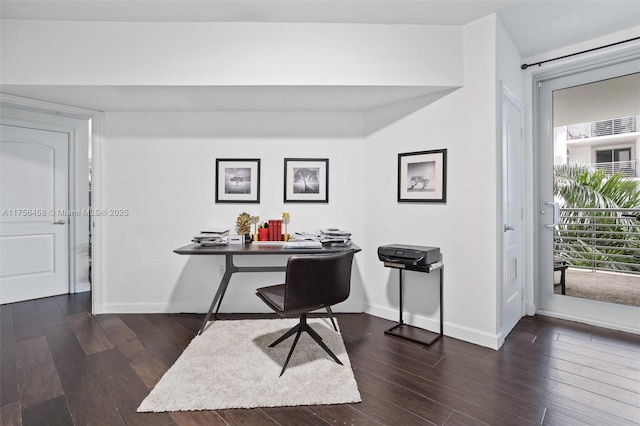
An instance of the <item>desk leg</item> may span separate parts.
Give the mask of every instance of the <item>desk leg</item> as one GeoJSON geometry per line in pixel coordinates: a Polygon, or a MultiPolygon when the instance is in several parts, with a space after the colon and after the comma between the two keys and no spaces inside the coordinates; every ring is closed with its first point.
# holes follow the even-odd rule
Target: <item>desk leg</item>
{"type": "MultiPolygon", "coordinates": [[[[235,269],[235,265],[233,265],[233,259],[231,254],[226,256],[226,266],[224,275],[220,282],[219,286],[213,299],[210,307],[202,325],[198,333],[200,335],[202,334],[211,316],[214,308],[218,302],[218,305],[216,311],[216,316],[225,293],[230,281],[232,275],[235,269]]],[[[214,320],[216,317],[214,314],[214,320]]]]}
{"type": "Polygon", "coordinates": [[[232,255],[226,255],[225,258],[225,263],[226,263],[224,276],[222,281],[226,284],[220,286],[222,291],[214,314],[214,319],[217,319],[217,315],[219,311],[220,307],[230,280],[233,273],[238,271],[238,269],[233,263],[233,259],[232,255]]]}

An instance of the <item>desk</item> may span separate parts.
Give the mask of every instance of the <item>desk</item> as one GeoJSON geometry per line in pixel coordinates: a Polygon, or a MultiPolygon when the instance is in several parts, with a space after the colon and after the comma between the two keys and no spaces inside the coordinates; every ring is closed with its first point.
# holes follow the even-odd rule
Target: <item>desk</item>
{"type": "MultiPolygon", "coordinates": [[[[307,254],[322,254],[335,253],[350,250],[357,252],[362,251],[359,247],[353,243],[347,247],[327,247],[311,249],[293,248],[286,248],[284,241],[282,244],[276,243],[261,244],[259,243],[206,247],[194,243],[174,250],[175,253],[182,255],[225,255],[225,271],[212,301],[211,305],[198,334],[202,334],[207,323],[211,317],[215,305],[218,304],[214,314],[215,320],[231,278],[234,273],[251,272],[282,272],[286,271],[286,266],[236,266],[233,262],[233,257],[238,255],[242,256],[249,255],[284,255],[307,254]]],[[[330,307],[326,310],[331,314],[330,307]]]]}

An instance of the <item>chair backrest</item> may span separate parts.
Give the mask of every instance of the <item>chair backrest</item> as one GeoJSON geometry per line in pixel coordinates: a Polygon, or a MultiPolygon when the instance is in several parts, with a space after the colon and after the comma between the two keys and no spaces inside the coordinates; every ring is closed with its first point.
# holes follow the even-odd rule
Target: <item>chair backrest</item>
{"type": "Polygon", "coordinates": [[[329,254],[295,255],[289,258],[287,265],[285,287],[284,312],[293,314],[307,312],[336,304],[347,299],[350,293],[351,273],[354,250],[350,250],[339,253],[329,254]]]}

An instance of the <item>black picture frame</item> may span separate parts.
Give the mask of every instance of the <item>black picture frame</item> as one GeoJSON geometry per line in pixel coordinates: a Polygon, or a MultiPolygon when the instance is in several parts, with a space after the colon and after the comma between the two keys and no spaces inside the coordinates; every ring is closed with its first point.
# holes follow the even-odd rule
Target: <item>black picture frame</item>
{"type": "Polygon", "coordinates": [[[260,159],[248,159],[226,158],[224,159],[216,159],[215,184],[215,203],[260,203],[260,159]]]}
{"type": "Polygon", "coordinates": [[[325,158],[284,158],[284,203],[328,203],[329,199],[329,159],[325,158]]]}
{"type": "Polygon", "coordinates": [[[413,202],[446,203],[447,177],[447,149],[440,149],[436,150],[423,151],[398,154],[398,202],[413,202]]]}

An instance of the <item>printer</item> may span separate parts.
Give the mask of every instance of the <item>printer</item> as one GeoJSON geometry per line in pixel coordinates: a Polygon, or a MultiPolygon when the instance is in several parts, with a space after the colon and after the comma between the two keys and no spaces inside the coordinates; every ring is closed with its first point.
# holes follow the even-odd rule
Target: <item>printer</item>
{"type": "Polygon", "coordinates": [[[385,266],[410,270],[424,271],[429,269],[429,265],[440,261],[440,249],[436,247],[419,246],[399,244],[392,244],[378,247],[378,256],[380,261],[384,262],[385,266]]]}

